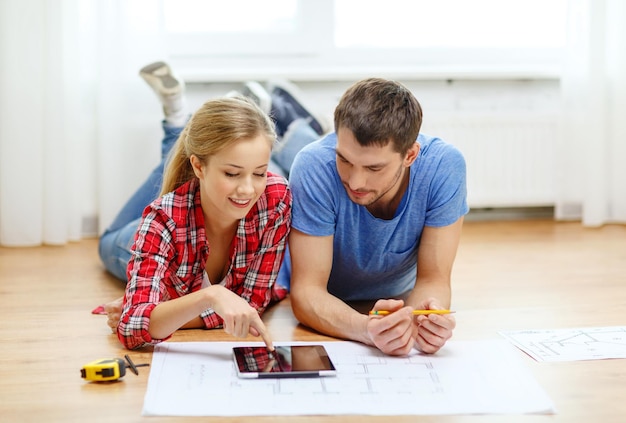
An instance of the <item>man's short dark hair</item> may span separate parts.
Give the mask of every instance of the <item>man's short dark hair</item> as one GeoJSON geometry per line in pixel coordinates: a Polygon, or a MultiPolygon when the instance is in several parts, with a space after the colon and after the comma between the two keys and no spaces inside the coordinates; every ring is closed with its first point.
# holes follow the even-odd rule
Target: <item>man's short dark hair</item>
{"type": "Polygon", "coordinates": [[[341,128],[349,129],[354,135],[357,141],[363,146],[377,145],[384,146],[391,142],[395,151],[404,155],[416,140],[419,133],[422,121],[422,110],[420,104],[408,88],[399,82],[378,78],[369,78],[360,81],[351,86],[343,95],[334,113],[334,123],[336,132],[341,128]]]}

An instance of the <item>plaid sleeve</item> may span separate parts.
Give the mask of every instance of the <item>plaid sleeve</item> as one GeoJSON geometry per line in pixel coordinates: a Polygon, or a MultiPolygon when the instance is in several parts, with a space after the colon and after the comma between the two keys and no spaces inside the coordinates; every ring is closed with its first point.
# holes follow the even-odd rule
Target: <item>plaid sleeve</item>
{"type": "MultiPolygon", "coordinates": [[[[272,300],[277,301],[284,298],[287,294],[286,289],[278,289],[275,285],[277,275],[284,258],[287,238],[291,225],[291,213],[292,197],[286,182],[282,177],[273,176],[268,182],[265,195],[259,198],[251,216],[239,230],[235,256],[231,268],[231,272],[226,281],[226,287],[248,301],[259,313],[263,313],[272,300]]],[[[221,318],[215,314],[212,309],[208,309],[201,315],[207,328],[219,327],[222,323],[221,318]]]]}
{"type": "Polygon", "coordinates": [[[121,318],[118,327],[118,337],[124,346],[129,349],[134,349],[163,341],[165,339],[153,339],[148,332],[150,315],[157,304],[167,299],[167,293],[162,281],[167,279],[168,265],[173,259],[174,254],[173,241],[174,229],[169,223],[168,219],[156,210],[152,210],[144,216],[136,234],[127,271],[128,282],[124,299],[121,318]]]}

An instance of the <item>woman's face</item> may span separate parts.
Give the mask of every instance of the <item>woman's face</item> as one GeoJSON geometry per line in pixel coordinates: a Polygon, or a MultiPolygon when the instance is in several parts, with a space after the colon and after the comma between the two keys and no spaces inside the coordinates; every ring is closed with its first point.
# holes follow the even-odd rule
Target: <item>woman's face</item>
{"type": "Polygon", "coordinates": [[[217,153],[209,157],[208,163],[202,164],[196,156],[192,156],[191,161],[194,171],[200,182],[201,201],[205,218],[209,222],[227,225],[245,217],[265,189],[267,181],[267,168],[269,163],[271,151],[271,144],[266,137],[260,135],[254,138],[241,140],[217,153]]]}

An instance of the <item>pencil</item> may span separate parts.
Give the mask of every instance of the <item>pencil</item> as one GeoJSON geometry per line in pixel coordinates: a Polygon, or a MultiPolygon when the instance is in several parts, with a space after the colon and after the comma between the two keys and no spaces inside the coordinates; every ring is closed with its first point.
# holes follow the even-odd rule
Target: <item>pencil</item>
{"type": "Polygon", "coordinates": [[[138,375],[138,371],[134,363],[131,359],[129,355],[126,355],[124,356],[128,363],[132,371],[135,375],[138,375]]]}
{"type": "MultiPolygon", "coordinates": [[[[447,310],[413,310],[412,314],[415,315],[441,314],[448,314],[455,313],[455,311],[447,310]]],[[[390,311],[384,310],[371,310],[368,315],[387,315],[391,313],[390,311]]]]}

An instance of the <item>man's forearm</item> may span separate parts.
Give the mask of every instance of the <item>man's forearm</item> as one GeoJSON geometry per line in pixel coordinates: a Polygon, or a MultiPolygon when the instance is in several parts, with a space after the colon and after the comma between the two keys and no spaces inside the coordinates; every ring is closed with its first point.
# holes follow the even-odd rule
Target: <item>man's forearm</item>
{"type": "Polygon", "coordinates": [[[315,289],[292,292],[291,297],[292,306],[295,316],[299,322],[309,327],[329,336],[356,341],[372,345],[367,333],[367,316],[358,312],[338,298],[328,293],[315,289]]]}

